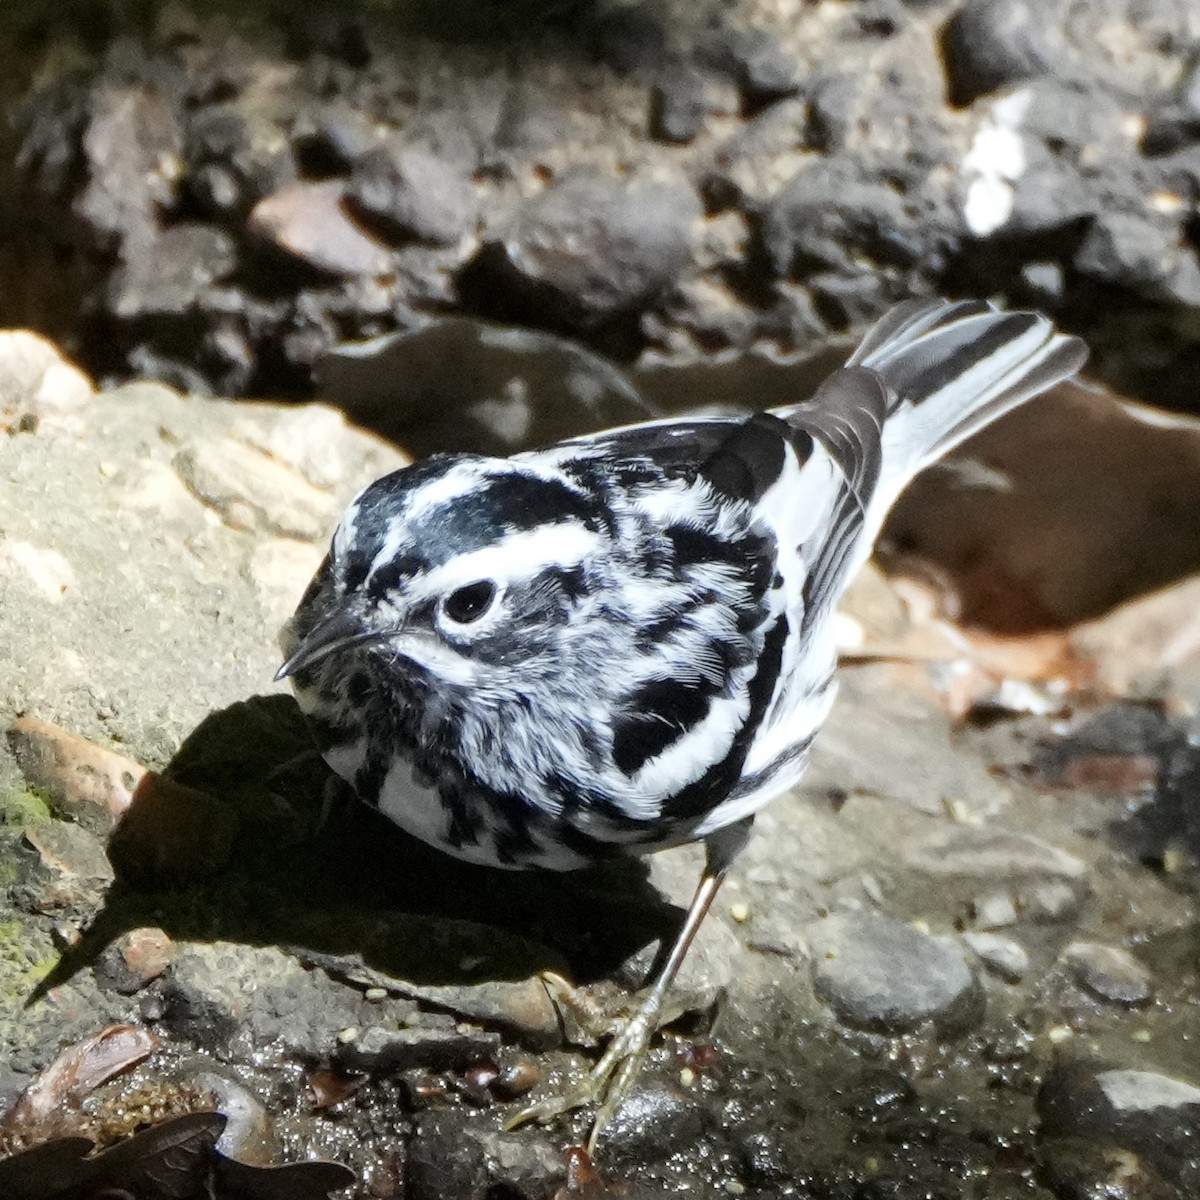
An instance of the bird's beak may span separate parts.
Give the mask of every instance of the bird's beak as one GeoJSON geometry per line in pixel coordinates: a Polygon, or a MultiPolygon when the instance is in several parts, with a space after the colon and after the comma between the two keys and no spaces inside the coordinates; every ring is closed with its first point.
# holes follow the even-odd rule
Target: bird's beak
{"type": "Polygon", "coordinates": [[[387,634],[374,630],[364,629],[361,619],[357,614],[342,609],[318,622],[299,643],[275,675],[275,680],[279,681],[313,665],[328,655],[355,645],[386,639],[387,634]]]}

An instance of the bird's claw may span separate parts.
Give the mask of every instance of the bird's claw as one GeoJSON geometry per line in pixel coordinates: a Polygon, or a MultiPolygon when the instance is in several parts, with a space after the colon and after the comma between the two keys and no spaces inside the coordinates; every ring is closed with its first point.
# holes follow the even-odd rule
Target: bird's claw
{"type": "Polygon", "coordinates": [[[589,1154],[594,1153],[598,1139],[626,1098],[640,1070],[657,1024],[656,1013],[642,1008],[630,1019],[613,1039],[596,1065],[582,1078],[561,1092],[527,1107],[505,1122],[505,1130],[511,1130],[530,1121],[545,1123],[583,1106],[597,1105],[586,1145],[589,1154]]]}

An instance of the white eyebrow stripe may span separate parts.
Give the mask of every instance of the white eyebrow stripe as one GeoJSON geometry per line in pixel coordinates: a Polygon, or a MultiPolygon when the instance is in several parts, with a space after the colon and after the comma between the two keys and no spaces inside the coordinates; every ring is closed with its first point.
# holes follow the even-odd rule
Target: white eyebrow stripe
{"type": "Polygon", "coordinates": [[[495,544],[458,556],[414,579],[409,594],[415,599],[447,594],[462,586],[489,578],[502,586],[515,579],[528,578],[547,568],[575,566],[598,550],[604,535],[576,521],[566,521],[511,533],[495,544]]]}

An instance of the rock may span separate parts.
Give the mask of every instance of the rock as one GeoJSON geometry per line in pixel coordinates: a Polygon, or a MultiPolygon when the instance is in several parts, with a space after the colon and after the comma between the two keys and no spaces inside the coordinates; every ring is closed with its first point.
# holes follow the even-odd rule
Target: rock
{"type": "Polygon", "coordinates": [[[972,919],[976,928],[982,930],[993,930],[1007,927],[1016,923],[1018,919],[1017,909],[1011,893],[1005,890],[986,893],[972,900],[972,919]]]}
{"type": "Polygon", "coordinates": [[[75,213],[92,227],[98,235],[133,246],[150,242],[159,227],[160,212],[171,204],[183,166],[184,136],[172,101],[161,90],[147,85],[114,83],[100,86],[92,98],[92,111],[81,142],[88,170],[88,184],[74,205],[75,213]]]}
{"type": "Polygon", "coordinates": [[[800,78],[795,58],[781,45],[778,38],[765,29],[725,29],[716,30],[701,42],[700,60],[728,74],[738,83],[750,107],[760,106],[796,92],[800,86],[800,78]]]}
{"type": "Polygon", "coordinates": [[[346,203],[353,214],[393,242],[402,242],[412,238],[438,245],[452,245],[469,230],[474,221],[475,196],[465,174],[421,147],[381,148],[358,160],[346,195],[346,203]]]}
{"type": "MultiPolygon", "coordinates": [[[[1137,1177],[1139,1159],[1144,1161],[1152,1186],[1157,1175],[1173,1190],[1127,1191],[1131,1199],[1145,1195],[1170,1200],[1192,1195],[1200,1181],[1196,1149],[1200,1133],[1200,1089],[1190,1081],[1149,1070],[1127,1069],[1101,1063],[1065,1060],[1046,1076],[1036,1099],[1044,1138],[1055,1139],[1049,1146],[1069,1145],[1071,1139],[1106,1150],[1110,1157],[1115,1147],[1132,1152],[1125,1175],[1137,1177]]],[[[1089,1173],[1099,1165],[1091,1159],[1089,1173]]]]}
{"type": "Polygon", "coordinates": [[[648,125],[652,137],[668,143],[686,144],[694,140],[703,128],[711,107],[710,97],[714,86],[709,76],[687,63],[674,63],[663,69],[651,91],[648,125]]]}
{"type": "Polygon", "coordinates": [[[144,767],[128,758],[50,723],[31,716],[23,716],[14,723],[7,732],[8,744],[27,782],[41,791],[57,815],[75,821],[98,836],[106,837],[127,810],[139,785],[147,774],[144,767]]]}
{"type": "Polygon", "coordinates": [[[313,540],[329,532],[337,518],[336,502],[328,492],[315,487],[291,469],[244,444],[227,438],[216,441],[198,441],[183,447],[174,458],[174,467],[190,490],[234,529],[252,529],[302,540],[313,540]]]}
{"type": "Polygon", "coordinates": [[[1083,860],[1038,838],[997,829],[978,829],[966,828],[938,834],[919,845],[909,857],[910,864],[922,871],[933,874],[958,874],[983,877],[1047,876],[1077,880],[1087,872],[1087,865],[1083,860]]]}
{"type": "Polygon", "coordinates": [[[963,941],[988,969],[1007,982],[1013,984],[1019,983],[1029,969],[1029,957],[1024,948],[1015,940],[992,933],[981,931],[968,931],[963,934],[963,941]]]}
{"type": "Polygon", "coordinates": [[[54,345],[38,334],[23,330],[0,331],[0,429],[36,428],[42,420],[62,421],[93,397],[93,385],[85,374],[66,360],[54,345]]]}
{"type": "Polygon", "coordinates": [[[371,236],[347,215],[343,203],[346,193],[345,183],[330,180],[314,183],[296,183],[265,197],[256,204],[248,219],[248,230],[316,270],[340,276],[383,275],[394,269],[395,264],[390,250],[371,236]]]}
{"type": "Polygon", "coordinates": [[[617,1163],[644,1165],[665,1160],[696,1145],[705,1130],[704,1114],[695,1097],[663,1086],[644,1084],[630,1095],[605,1131],[604,1140],[605,1152],[617,1163]]]}
{"type": "Polygon", "coordinates": [[[154,927],[142,927],[124,933],[106,947],[94,967],[97,980],[102,986],[126,995],[136,993],[162,975],[174,957],[175,947],[170,937],[161,929],[154,927]]]}
{"type": "Polygon", "coordinates": [[[623,184],[591,171],[577,170],[522,205],[502,239],[491,242],[474,261],[461,285],[497,316],[513,316],[525,311],[554,326],[586,330],[651,304],[677,280],[687,263],[692,222],[700,216],[699,200],[687,184],[623,184]]]}
{"type": "Polygon", "coordinates": [[[489,1193],[548,1200],[561,1175],[561,1160],[547,1132],[525,1129],[518,1134],[481,1129],[468,1111],[450,1109],[419,1114],[405,1165],[404,1196],[413,1200],[439,1200],[452,1196],[480,1196],[489,1193]]]}
{"type": "Polygon", "coordinates": [[[236,244],[227,233],[212,226],[195,223],[183,223],[165,229],[124,256],[120,267],[112,279],[109,301],[113,313],[120,319],[129,320],[155,315],[184,316],[198,306],[215,283],[227,277],[237,266],[236,244]]]}
{"type": "Polygon", "coordinates": [[[1058,3],[1032,4],[1027,0],[984,0],[964,6],[948,23],[942,35],[942,48],[950,83],[951,100],[956,105],[967,105],[980,96],[997,90],[1003,86],[1040,75],[1050,70],[1062,54],[1061,7],[1058,3]]]}
{"type": "Polygon", "coordinates": [[[96,903],[113,878],[113,870],[98,839],[86,829],[60,821],[47,821],[31,825],[24,833],[25,840],[38,854],[41,866],[49,877],[43,882],[33,882],[30,889],[32,902],[40,912],[83,912],[96,903]]]}
{"type": "Polygon", "coordinates": [[[1175,272],[1179,257],[1179,231],[1173,224],[1148,220],[1141,216],[1115,212],[1099,214],[1079,246],[1072,261],[1076,270],[1101,282],[1119,282],[1122,286],[1141,289],[1164,283],[1175,272]]]}
{"type": "Polygon", "coordinates": [[[1143,1004],[1151,998],[1153,991],[1152,979],[1149,970],[1123,948],[1088,942],[1071,942],[1063,952],[1063,957],[1070,967],[1077,983],[1098,998],[1128,1005],[1143,1004]]]}
{"type": "MultiPolygon", "coordinates": [[[[163,1004],[162,1025],[174,1035],[235,1062],[270,1045],[280,1055],[299,1055],[316,1062],[333,1052],[343,1031],[361,1028],[368,1007],[356,990],[330,980],[323,972],[306,970],[294,957],[272,946],[253,947],[218,941],[210,943],[182,943],[158,986],[163,1004]]],[[[373,1003],[371,1015],[374,1021],[404,1020],[412,1008],[402,1002],[373,1003]]]]}
{"type": "Polygon", "coordinates": [[[408,333],[340,346],[324,359],[318,372],[325,395],[363,425],[382,433],[418,456],[447,451],[504,455],[604,428],[652,418],[658,414],[614,364],[571,340],[539,331],[509,328],[464,318],[445,318],[408,333]]]}
{"type": "Polygon", "coordinates": [[[973,1023],[983,1007],[982,992],[960,949],[949,940],[935,938],[901,922],[878,916],[837,914],[809,926],[805,933],[811,948],[814,985],[819,996],[832,1006],[842,1021],[855,1027],[895,1033],[911,1029],[930,1019],[946,1031],[973,1023]]]}
{"type": "Polygon", "coordinates": [[[338,1046],[334,1054],[334,1063],[344,1071],[377,1074],[393,1074],[417,1068],[435,1072],[461,1070],[485,1057],[493,1057],[501,1050],[500,1034],[479,1029],[460,1031],[451,1019],[408,1028],[390,1029],[370,1025],[352,1039],[338,1046]]]}
{"type": "Polygon", "coordinates": [[[0,572],[10,577],[19,579],[43,600],[51,604],[61,603],[69,595],[74,595],[78,581],[68,561],[57,551],[22,541],[0,540],[0,572]]]}

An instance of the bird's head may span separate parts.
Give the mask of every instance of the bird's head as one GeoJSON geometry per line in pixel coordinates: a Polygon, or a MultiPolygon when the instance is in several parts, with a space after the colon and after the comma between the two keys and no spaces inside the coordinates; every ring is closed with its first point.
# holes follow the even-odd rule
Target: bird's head
{"type": "Polygon", "coordinates": [[[438,686],[487,690],[515,685],[520,671],[537,670],[537,660],[551,651],[574,608],[586,598],[606,539],[603,515],[597,502],[556,474],[506,460],[459,456],[433,459],[392,473],[372,484],[349,505],[334,535],[329,555],[305,596],[284,638],[286,659],[277,677],[296,676],[303,686],[311,670],[324,679],[348,672],[347,653],[438,686]]]}

